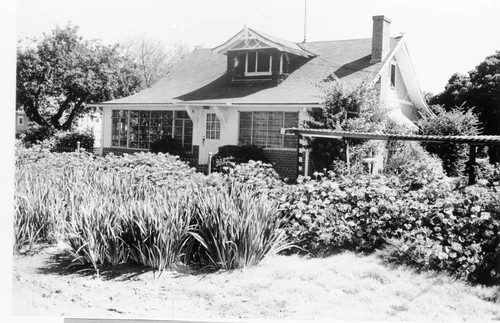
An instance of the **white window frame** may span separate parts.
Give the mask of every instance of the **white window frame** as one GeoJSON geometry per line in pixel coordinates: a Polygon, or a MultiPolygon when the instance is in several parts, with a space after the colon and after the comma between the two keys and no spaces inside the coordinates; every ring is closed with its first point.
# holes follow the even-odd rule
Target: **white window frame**
{"type": "Polygon", "coordinates": [[[24,117],[22,116],[18,116],[17,119],[17,125],[22,126],[24,125],[24,117]]]}
{"type": "MultiPolygon", "coordinates": [[[[269,71],[263,72],[257,72],[259,71],[253,72],[248,72],[248,62],[249,56],[248,58],[249,53],[247,52],[245,56],[245,76],[265,76],[272,75],[272,55],[269,55],[269,71]]],[[[260,52],[256,51],[255,69],[257,70],[258,66],[258,59],[259,53],[260,52]]]]}
{"type": "Polygon", "coordinates": [[[216,114],[216,113],[212,112],[208,112],[207,114],[206,112],[205,134],[205,138],[208,140],[220,140],[220,137],[221,123],[219,119],[216,114]],[[211,128],[215,125],[217,125],[216,129],[211,128]],[[208,126],[208,125],[210,124],[211,125],[210,130],[208,126]],[[209,119],[209,114],[211,119],[210,121],[209,119]]]}

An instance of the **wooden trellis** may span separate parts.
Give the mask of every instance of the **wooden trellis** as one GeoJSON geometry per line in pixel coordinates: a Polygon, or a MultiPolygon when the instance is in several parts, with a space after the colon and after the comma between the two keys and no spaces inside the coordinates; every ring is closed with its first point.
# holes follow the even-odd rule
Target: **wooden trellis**
{"type": "MultiPolygon", "coordinates": [[[[335,131],[324,129],[285,128],[281,128],[281,134],[297,135],[300,144],[302,137],[341,139],[347,138],[352,139],[383,140],[389,141],[393,140],[406,141],[431,142],[440,143],[456,143],[469,145],[469,159],[468,166],[469,184],[475,184],[475,179],[474,166],[476,163],[476,154],[477,146],[486,145],[500,145],[500,136],[448,136],[426,135],[401,135],[377,133],[335,131]]],[[[300,156],[302,146],[299,144],[296,153],[300,156]]],[[[349,148],[346,146],[346,158],[349,162],[349,148]]]]}

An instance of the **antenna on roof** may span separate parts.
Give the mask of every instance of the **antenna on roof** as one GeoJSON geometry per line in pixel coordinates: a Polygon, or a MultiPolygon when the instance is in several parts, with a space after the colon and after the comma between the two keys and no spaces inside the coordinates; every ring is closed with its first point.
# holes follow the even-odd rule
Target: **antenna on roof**
{"type": "Polygon", "coordinates": [[[307,0],[304,0],[304,38],[303,43],[307,42],[306,41],[306,31],[307,15],[307,0]]]}

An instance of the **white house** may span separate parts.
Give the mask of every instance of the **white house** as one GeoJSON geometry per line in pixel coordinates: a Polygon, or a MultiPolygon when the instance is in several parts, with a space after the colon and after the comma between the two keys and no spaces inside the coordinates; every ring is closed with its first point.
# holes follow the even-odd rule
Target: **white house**
{"type": "Polygon", "coordinates": [[[246,27],[223,44],[213,49],[196,49],[176,66],[171,72],[152,87],[130,96],[96,105],[102,107],[102,146],[105,151],[131,152],[149,149],[150,143],[165,136],[180,139],[186,151],[198,158],[200,164],[206,163],[209,152],[215,153],[221,145],[253,144],[264,147],[268,159],[275,164],[275,169],[283,176],[292,177],[297,175],[297,138],[280,135],[280,127],[297,127],[300,121],[307,118],[307,109],[321,106],[322,94],[315,84],[331,76],[343,82],[364,79],[368,79],[380,88],[380,95],[392,118],[410,124],[418,118],[419,111],[428,110],[419,88],[409,55],[404,36],[390,37],[390,20],[383,16],[373,16],[373,38],[297,43],[286,41],[246,27]]]}

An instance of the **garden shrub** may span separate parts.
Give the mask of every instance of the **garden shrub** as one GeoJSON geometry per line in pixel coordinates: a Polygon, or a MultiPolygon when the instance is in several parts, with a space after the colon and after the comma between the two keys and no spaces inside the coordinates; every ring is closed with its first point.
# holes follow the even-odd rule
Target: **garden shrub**
{"type": "Polygon", "coordinates": [[[213,158],[216,160],[219,159],[230,158],[232,157],[236,163],[246,163],[251,160],[256,161],[261,161],[266,164],[267,159],[262,148],[255,145],[227,145],[219,147],[218,152],[213,158]]]}
{"type": "Polygon", "coordinates": [[[498,260],[498,253],[500,225],[500,195],[483,187],[471,186],[461,192],[454,192],[445,198],[439,198],[431,205],[427,204],[427,210],[420,215],[419,226],[398,239],[388,239],[390,246],[386,249],[385,253],[388,258],[394,261],[415,265],[421,268],[446,271],[456,276],[483,283],[492,283],[495,278],[492,272],[498,260]]]}
{"type": "Polygon", "coordinates": [[[28,147],[30,147],[53,137],[56,133],[56,129],[52,127],[34,126],[27,130],[22,132],[21,138],[23,143],[28,147]]]}
{"type": "MultiPolygon", "coordinates": [[[[449,111],[445,111],[441,106],[433,106],[433,110],[437,113],[430,115],[423,115],[423,118],[418,121],[419,135],[440,135],[444,136],[463,135],[478,135],[480,131],[479,126],[479,122],[477,116],[470,111],[465,111],[459,108],[449,111]]],[[[427,151],[438,156],[442,159],[443,166],[448,176],[460,176],[463,172],[468,156],[468,144],[444,143],[424,143],[423,145],[427,151]]]]}
{"type": "Polygon", "coordinates": [[[384,238],[401,235],[405,228],[409,226],[414,219],[410,216],[403,214],[403,203],[398,198],[398,191],[389,186],[387,180],[384,176],[355,176],[332,177],[333,173],[328,177],[324,177],[318,182],[308,179],[304,179],[292,190],[286,202],[282,205],[283,210],[291,219],[288,230],[293,242],[305,250],[313,254],[324,255],[343,248],[367,251],[372,251],[384,244],[384,238]]]}
{"type": "Polygon", "coordinates": [[[181,157],[185,155],[185,149],[184,149],[180,140],[171,138],[164,137],[153,142],[151,142],[150,147],[150,151],[154,153],[167,153],[171,155],[181,156],[181,157]]]}
{"type": "Polygon", "coordinates": [[[80,144],[80,148],[84,149],[88,151],[92,152],[94,145],[95,140],[92,131],[85,131],[81,132],[63,132],[55,134],[56,138],[56,147],[68,151],[77,149],[78,145],[78,141],[80,144]]]}
{"type": "Polygon", "coordinates": [[[253,189],[257,191],[272,189],[278,186],[282,186],[283,182],[279,180],[279,176],[275,170],[273,169],[271,164],[267,164],[260,161],[255,161],[251,160],[248,163],[236,164],[232,168],[227,171],[227,177],[236,181],[247,184],[253,189]]]}
{"type": "Polygon", "coordinates": [[[416,161],[419,161],[423,163],[429,163],[431,164],[442,173],[442,163],[439,158],[428,153],[419,142],[407,141],[387,141],[387,156],[384,165],[384,174],[389,175],[398,175],[403,172],[412,164],[416,161]]]}
{"type": "Polygon", "coordinates": [[[281,205],[282,212],[291,219],[286,229],[292,242],[311,254],[324,255],[340,249],[351,249],[371,252],[386,247],[383,254],[386,259],[416,266],[420,268],[446,271],[456,276],[478,282],[493,283],[497,276],[495,266],[499,260],[500,226],[500,188],[498,184],[490,185],[487,180],[470,187],[454,186],[444,174],[439,162],[435,165],[424,161],[414,161],[397,176],[365,175],[354,176],[339,172],[331,172],[317,180],[306,178],[299,179],[299,183],[289,190],[281,205]]]}
{"type": "Polygon", "coordinates": [[[500,187],[500,163],[494,164],[490,164],[488,160],[483,161],[479,162],[475,165],[475,170],[476,178],[477,182],[483,185],[491,187],[495,186],[500,187]]]}

